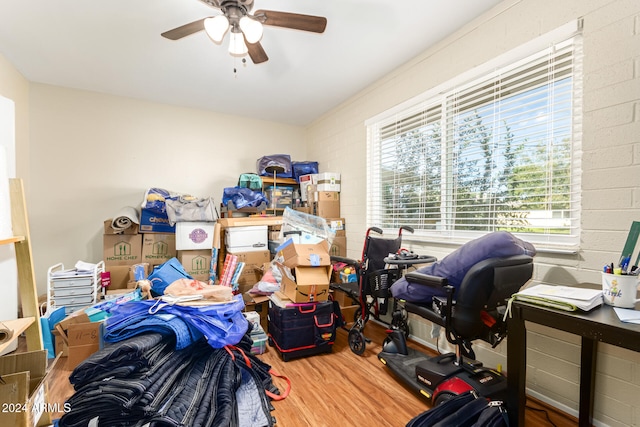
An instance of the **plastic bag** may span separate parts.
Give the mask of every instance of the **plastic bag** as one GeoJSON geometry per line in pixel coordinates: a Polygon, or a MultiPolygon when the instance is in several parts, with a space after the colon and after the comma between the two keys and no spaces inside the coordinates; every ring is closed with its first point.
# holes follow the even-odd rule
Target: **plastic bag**
{"type": "Polygon", "coordinates": [[[176,199],[172,199],[166,200],[166,210],[168,219],[171,226],[175,225],[176,222],[192,222],[196,221],[211,222],[215,222],[218,217],[213,198],[197,198],[190,196],[181,196],[176,199]]]}
{"type": "Polygon", "coordinates": [[[293,178],[291,159],[289,155],[283,154],[275,154],[273,155],[263,156],[257,160],[257,174],[263,176],[273,176],[273,172],[268,171],[268,167],[279,167],[284,170],[281,172],[277,172],[277,177],[284,178],[293,178]]]}
{"type": "Polygon", "coordinates": [[[226,207],[231,200],[236,209],[240,209],[246,207],[257,207],[263,203],[268,204],[268,200],[262,192],[257,192],[247,188],[237,187],[228,187],[223,189],[223,197],[222,202],[226,207]]]}
{"type": "Polygon", "coordinates": [[[153,296],[159,296],[163,295],[166,288],[172,283],[177,280],[185,278],[193,280],[193,277],[188,274],[177,258],[174,257],[157,267],[148,277],[148,279],[151,283],[151,291],[153,296]]]}
{"type": "Polygon", "coordinates": [[[254,173],[245,173],[240,175],[238,182],[238,187],[248,188],[252,190],[262,190],[262,180],[260,176],[254,173]]]}
{"type": "Polygon", "coordinates": [[[292,161],[293,178],[299,181],[300,176],[310,174],[318,174],[318,166],[319,166],[318,162],[312,161],[292,161]]]}
{"type": "Polygon", "coordinates": [[[308,214],[285,207],[282,218],[282,224],[279,237],[281,242],[283,241],[285,236],[295,234],[299,235],[299,243],[314,243],[320,240],[326,240],[330,247],[335,236],[335,231],[331,229],[324,218],[308,214]]]}
{"type": "Polygon", "coordinates": [[[145,193],[141,208],[151,210],[157,213],[166,213],[166,200],[176,199],[180,196],[179,194],[171,191],[160,188],[149,188],[145,193]]]}

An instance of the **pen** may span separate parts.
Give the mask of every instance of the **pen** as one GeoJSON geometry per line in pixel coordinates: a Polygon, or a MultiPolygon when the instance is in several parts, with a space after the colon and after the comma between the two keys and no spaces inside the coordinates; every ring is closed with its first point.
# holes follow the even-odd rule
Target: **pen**
{"type": "Polygon", "coordinates": [[[621,260],[620,264],[621,270],[622,272],[626,272],[629,265],[630,260],[631,256],[629,255],[628,255],[621,260]]]}

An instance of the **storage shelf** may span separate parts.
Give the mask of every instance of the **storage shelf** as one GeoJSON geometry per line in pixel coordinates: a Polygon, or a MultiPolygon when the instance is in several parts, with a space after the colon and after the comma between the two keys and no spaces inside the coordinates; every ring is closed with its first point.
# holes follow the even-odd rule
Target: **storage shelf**
{"type": "Polygon", "coordinates": [[[26,317],[22,318],[18,318],[18,319],[2,321],[1,323],[13,331],[13,335],[7,342],[0,344],[0,353],[6,349],[11,343],[18,339],[19,336],[35,321],[35,317],[26,317]]]}
{"type": "Polygon", "coordinates": [[[25,237],[23,236],[15,236],[8,238],[4,239],[0,239],[0,245],[3,245],[17,243],[25,240],[25,237]]]}
{"type": "MultiPolygon", "coordinates": [[[[282,178],[276,177],[275,182],[276,185],[296,185],[300,184],[295,180],[297,179],[289,178],[282,178]]],[[[261,178],[263,183],[263,187],[270,185],[273,186],[274,182],[274,177],[262,176],[261,178]]]]}

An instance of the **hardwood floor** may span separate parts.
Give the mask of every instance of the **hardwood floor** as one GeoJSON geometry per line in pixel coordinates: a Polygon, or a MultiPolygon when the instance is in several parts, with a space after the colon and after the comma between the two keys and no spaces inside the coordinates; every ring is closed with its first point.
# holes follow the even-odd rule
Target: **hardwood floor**
{"type": "MultiPolygon", "coordinates": [[[[370,322],[365,327],[366,335],[373,340],[367,346],[363,356],[357,356],[349,349],[346,330],[339,329],[333,352],[284,362],[273,348],[267,346],[267,351],[260,357],[277,372],[288,377],[292,384],[289,396],[285,400],[273,402],[275,409],[272,413],[276,418],[278,427],[310,426],[314,427],[355,426],[404,426],[413,417],[428,408],[427,402],[398,381],[377,358],[385,335],[383,326],[370,322]]],[[[74,391],[68,381],[70,372],[66,367],[66,358],[62,358],[52,372],[49,388],[48,402],[61,408],[64,402],[74,391]]],[[[556,427],[577,427],[577,420],[549,409],[543,405],[530,399],[526,405],[545,409],[556,427]]],[[[544,413],[526,409],[526,427],[551,426],[544,413]]],[[[285,389],[285,381],[275,377],[274,382],[281,390],[285,389]]],[[[52,414],[54,419],[62,414],[52,414]]]]}

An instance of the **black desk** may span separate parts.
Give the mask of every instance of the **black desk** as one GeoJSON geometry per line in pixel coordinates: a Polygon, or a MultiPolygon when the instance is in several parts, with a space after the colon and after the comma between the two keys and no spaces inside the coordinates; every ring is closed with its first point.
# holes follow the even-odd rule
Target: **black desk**
{"type": "Polygon", "coordinates": [[[567,312],[514,301],[512,307],[512,316],[508,321],[507,358],[508,375],[507,380],[509,393],[506,402],[511,426],[524,426],[526,371],[526,351],[527,347],[525,321],[528,321],[581,336],[581,354],[579,412],[579,426],[591,426],[593,411],[593,397],[597,350],[597,342],[602,342],[640,352],[640,325],[620,322],[612,307],[604,305],[589,312],[567,312]]]}

